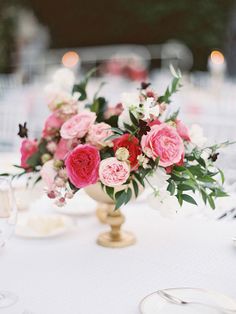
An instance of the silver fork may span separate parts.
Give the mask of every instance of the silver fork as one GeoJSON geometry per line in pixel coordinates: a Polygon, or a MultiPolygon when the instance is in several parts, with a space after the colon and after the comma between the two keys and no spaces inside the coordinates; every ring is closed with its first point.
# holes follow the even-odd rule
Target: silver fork
{"type": "Polygon", "coordinates": [[[179,305],[199,305],[217,310],[223,313],[231,314],[236,313],[236,310],[229,309],[218,306],[212,305],[205,303],[188,301],[184,300],[170,294],[165,291],[161,290],[157,291],[157,294],[169,302],[179,305]]]}

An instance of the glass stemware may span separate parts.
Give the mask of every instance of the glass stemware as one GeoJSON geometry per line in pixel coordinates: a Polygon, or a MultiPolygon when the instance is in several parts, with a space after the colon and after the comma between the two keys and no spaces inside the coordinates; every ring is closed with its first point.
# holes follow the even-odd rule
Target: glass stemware
{"type": "MultiPolygon", "coordinates": [[[[4,177],[0,177],[0,251],[4,247],[14,231],[15,226],[17,217],[17,210],[13,191],[11,185],[10,179],[4,177]]],[[[0,291],[0,309],[3,308],[8,307],[16,303],[18,298],[14,293],[7,291],[0,291]]]]}

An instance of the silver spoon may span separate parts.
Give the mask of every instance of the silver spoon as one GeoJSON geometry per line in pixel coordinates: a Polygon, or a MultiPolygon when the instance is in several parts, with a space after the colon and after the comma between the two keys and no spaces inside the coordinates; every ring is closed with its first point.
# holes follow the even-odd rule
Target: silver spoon
{"type": "Polygon", "coordinates": [[[179,305],[200,305],[214,309],[215,309],[223,313],[229,313],[227,314],[236,313],[236,310],[228,309],[218,306],[216,306],[205,303],[198,302],[186,301],[170,294],[165,291],[161,290],[160,290],[156,292],[158,293],[157,294],[169,302],[179,305]]]}

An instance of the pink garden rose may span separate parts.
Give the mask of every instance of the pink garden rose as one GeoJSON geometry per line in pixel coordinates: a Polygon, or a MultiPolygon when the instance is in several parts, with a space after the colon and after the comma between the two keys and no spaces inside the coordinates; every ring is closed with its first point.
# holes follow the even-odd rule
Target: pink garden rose
{"type": "Polygon", "coordinates": [[[21,167],[25,168],[29,168],[29,164],[28,166],[27,161],[34,153],[36,153],[38,149],[37,141],[34,140],[24,139],[22,142],[20,150],[21,154],[21,167]]]}
{"type": "Polygon", "coordinates": [[[78,188],[82,188],[92,184],[96,183],[98,179],[98,173],[100,161],[100,157],[99,152],[97,148],[88,144],[83,145],[78,145],[75,149],[68,153],[65,162],[67,173],[70,181],[78,188]]]}
{"type": "Polygon", "coordinates": [[[85,136],[88,132],[93,123],[95,122],[96,118],[96,114],[93,112],[88,111],[84,111],[72,117],[68,120],[62,125],[60,133],[62,138],[66,139],[81,138],[85,136]]]}
{"type": "Polygon", "coordinates": [[[119,186],[125,183],[129,177],[130,172],[130,168],[127,162],[121,161],[114,157],[110,157],[101,161],[99,169],[99,177],[102,183],[105,185],[110,187],[114,187],[119,186]]]}
{"type": "Polygon", "coordinates": [[[43,130],[42,135],[43,139],[44,138],[48,137],[53,136],[58,132],[64,121],[60,118],[58,116],[56,112],[54,112],[46,119],[43,130]]]}
{"type": "Polygon", "coordinates": [[[112,141],[105,141],[106,138],[112,135],[113,135],[113,133],[111,129],[111,126],[107,124],[102,122],[102,123],[95,124],[90,127],[86,141],[91,144],[95,146],[100,149],[101,148],[106,146],[110,146],[112,145],[112,141]]]}
{"type": "Polygon", "coordinates": [[[50,160],[43,164],[43,165],[40,171],[40,174],[45,185],[46,185],[49,190],[53,189],[54,180],[57,174],[57,173],[53,166],[54,162],[53,160],[50,160]]]}
{"type": "Polygon", "coordinates": [[[64,160],[65,157],[69,150],[69,143],[68,143],[69,141],[62,138],[61,138],[57,146],[54,157],[55,159],[64,160]]]}
{"type": "Polygon", "coordinates": [[[181,120],[177,120],[175,121],[176,125],[176,128],[178,133],[183,140],[190,141],[189,131],[187,127],[185,126],[181,120]]]}
{"type": "Polygon", "coordinates": [[[141,145],[143,150],[146,155],[154,160],[158,157],[160,158],[159,165],[165,167],[175,164],[179,162],[184,151],[184,147],[183,142],[181,138],[177,132],[176,129],[164,123],[162,124],[153,126],[148,134],[143,136],[141,141],[141,145]]]}

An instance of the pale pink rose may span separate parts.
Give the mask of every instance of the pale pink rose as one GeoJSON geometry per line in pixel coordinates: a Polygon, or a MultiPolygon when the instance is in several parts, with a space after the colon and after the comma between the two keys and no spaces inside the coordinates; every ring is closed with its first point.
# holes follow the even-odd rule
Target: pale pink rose
{"type": "Polygon", "coordinates": [[[177,131],[180,136],[183,140],[190,141],[189,131],[185,124],[182,124],[184,123],[180,120],[175,120],[176,126],[177,131]]]}
{"type": "Polygon", "coordinates": [[[43,164],[43,165],[41,169],[40,174],[44,183],[47,187],[49,190],[53,189],[54,181],[57,174],[57,173],[53,165],[54,163],[54,161],[52,160],[50,160],[43,164]]]}
{"type": "Polygon", "coordinates": [[[125,183],[129,177],[130,173],[130,167],[127,162],[120,161],[116,158],[115,157],[111,157],[106,159],[105,159],[100,163],[99,172],[99,177],[102,183],[107,186],[112,187],[119,186],[125,183]]]}
{"type": "Polygon", "coordinates": [[[84,111],[72,117],[68,120],[62,125],[60,133],[62,138],[66,139],[81,138],[85,136],[88,132],[93,123],[95,122],[96,118],[96,114],[93,112],[88,111],[84,111]]]}
{"type": "Polygon", "coordinates": [[[98,179],[98,172],[100,161],[100,156],[99,152],[97,148],[93,146],[88,144],[78,145],[75,149],[68,153],[65,162],[67,173],[70,181],[78,188],[82,188],[92,184],[96,183],[98,179]]]}
{"type": "Polygon", "coordinates": [[[180,161],[181,157],[184,152],[184,148],[183,141],[177,132],[176,129],[164,123],[160,125],[152,125],[150,132],[142,137],[141,144],[143,151],[146,155],[154,160],[158,157],[160,158],[159,165],[163,167],[167,167],[174,164],[178,163],[180,161]]]}
{"type": "Polygon", "coordinates": [[[30,167],[27,163],[27,161],[33,154],[37,152],[38,148],[38,145],[36,141],[34,140],[24,139],[22,142],[20,150],[21,154],[21,167],[25,168],[29,168],[30,167]]]}
{"type": "Polygon", "coordinates": [[[54,154],[57,148],[57,146],[56,142],[50,141],[46,146],[49,152],[53,154],[54,154]]]}
{"type": "Polygon", "coordinates": [[[44,138],[56,135],[57,131],[58,132],[64,121],[60,118],[58,116],[57,112],[54,112],[46,119],[43,130],[42,135],[43,139],[44,138]]]}
{"type": "Polygon", "coordinates": [[[64,160],[64,159],[66,155],[69,151],[70,148],[69,141],[62,138],[61,138],[57,146],[54,157],[55,159],[64,160]]]}
{"type": "Polygon", "coordinates": [[[90,127],[87,138],[86,139],[87,142],[95,146],[100,149],[101,148],[107,146],[112,146],[112,141],[105,141],[105,139],[112,135],[113,135],[113,133],[111,129],[111,126],[103,122],[101,123],[95,124],[90,127]]]}

